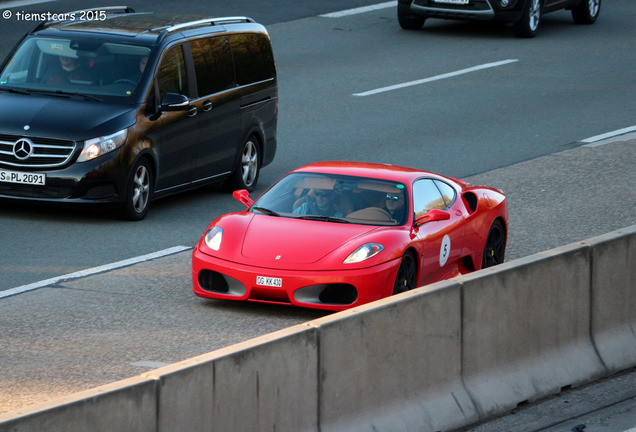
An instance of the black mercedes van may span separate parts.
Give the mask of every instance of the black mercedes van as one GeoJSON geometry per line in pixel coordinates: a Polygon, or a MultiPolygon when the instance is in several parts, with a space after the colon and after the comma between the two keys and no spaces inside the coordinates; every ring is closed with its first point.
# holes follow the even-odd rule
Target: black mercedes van
{"type": "Polygon", "coordinates": [[[151,199],[212,182],[223,182],[231,189],[254,189],[261,168],[273,161],[277,145],[276,137],[278,92],[274,55],[265,27],[246,17],[209,18],[136,12],[128,7],[109,7],[58,14],[58,20],[42,22],[21,40],[3,63],[0,72],[0,197],[56,202],[115,204],[126,219],[137,220],[145,218],[151,199]]]}

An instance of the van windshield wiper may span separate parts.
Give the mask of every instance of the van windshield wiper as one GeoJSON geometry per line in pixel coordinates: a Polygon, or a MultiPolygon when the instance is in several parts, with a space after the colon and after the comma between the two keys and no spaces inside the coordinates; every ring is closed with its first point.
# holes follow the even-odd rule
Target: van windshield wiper
{"type": "Polygon", "coordinates": [[[100,102],[103,100],[91,95],[75,92],[70,92],[59,90],[46,90],[32,89],[28,89],[28,91],[37,92],[43,94],[54,96],[63,97],[67,97],[76,96],[86,98],[84,99],[88,100],[100,102]]]}

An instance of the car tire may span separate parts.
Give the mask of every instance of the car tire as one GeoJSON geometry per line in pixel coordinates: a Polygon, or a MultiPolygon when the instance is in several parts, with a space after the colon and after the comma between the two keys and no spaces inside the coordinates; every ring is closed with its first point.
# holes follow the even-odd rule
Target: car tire
{"type": "Polygon", "coordinates": [[[152,193],[153,175],[148,159],[142,158],[136,162],[127,182],[124,206],[122,210],[122,217],[127,220],[137,221],[143,219],[147,214],[152,193]]]}
{"type": "Polygon", "coordinates": [[[505,230],[501,220],[495,220],[491,226],[489,231],[484,249],[482,260],[482,268],[492,267],[492,266],[503,263],[505,258],[505,230]]]}
{"type": "Polygon", "coordinates": [[[412,252],[406,252],[402,257],[395,280],[393,290],[393,294],[398,294],[416,288],[417,264],[412,252]]]}
{"type": "Polygon", "coordinates": [[[258,142],[255,136],[251,135],[241,147],[241,151],[237,165],[232,174],[230,179],[226,185],[228,189],[232,191],[241,189],[245,189],[251,192],[255,189],[259,177],[260,171],[261,159],[258,142]]]}
{"type": "Polygon", "coordinates": [[[543,0],[527,0],[523,7],[523,11],[521,19],[513,25],[513,31],[517,37],[532,38],[536,36],[541,23],[543,7],[543,0]]]}
{"type": "Polygon", "coordinates": [[[397,12],[398,22],[401,28],[407,30],[418,30],[422,28],[425,22],[426,18],[414,15],[410,9],[410,4],[405,4],[398,2],[397,8],[397,12]]]}
{"type": "Polygon", "coordinates": [[[573,19],[576,24],[593,24],[597,19],[599,15],[601,3],[601,0],[581,0],[580,4],[574,7],[571,12],[573,19]]]}

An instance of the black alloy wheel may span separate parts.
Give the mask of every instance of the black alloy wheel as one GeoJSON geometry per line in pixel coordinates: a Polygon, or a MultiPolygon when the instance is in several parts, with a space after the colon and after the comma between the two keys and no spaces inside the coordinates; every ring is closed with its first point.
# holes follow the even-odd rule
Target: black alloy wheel
{"type": "Polygon", "coordinates": [[[505,254],[505,234],[503,225],[500,220],[495,220],[491,226],[488,234],[482,260],[482,268],[485,268],[500,264],[504,262],[505,254]]]}
{"type": "Polygon", "coordinates": [[[416,288],[417,265],[411,252],[406,252],[402,257],[394,285],[393,294],[399,294],[416,288]]]}

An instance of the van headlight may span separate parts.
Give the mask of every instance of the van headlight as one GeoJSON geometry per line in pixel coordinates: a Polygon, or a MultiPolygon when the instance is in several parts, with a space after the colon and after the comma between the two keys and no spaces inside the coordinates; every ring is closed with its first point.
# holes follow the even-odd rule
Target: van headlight
{"type": "Polygon", "coordinates": [[[126,140],[127,134],[127,129],[125,129],[110,135],[91,139],[84,141],[84,147],[78,159],[78,162],[82,162],[91,160],[113,151],[122,146],[126,140]]]}

